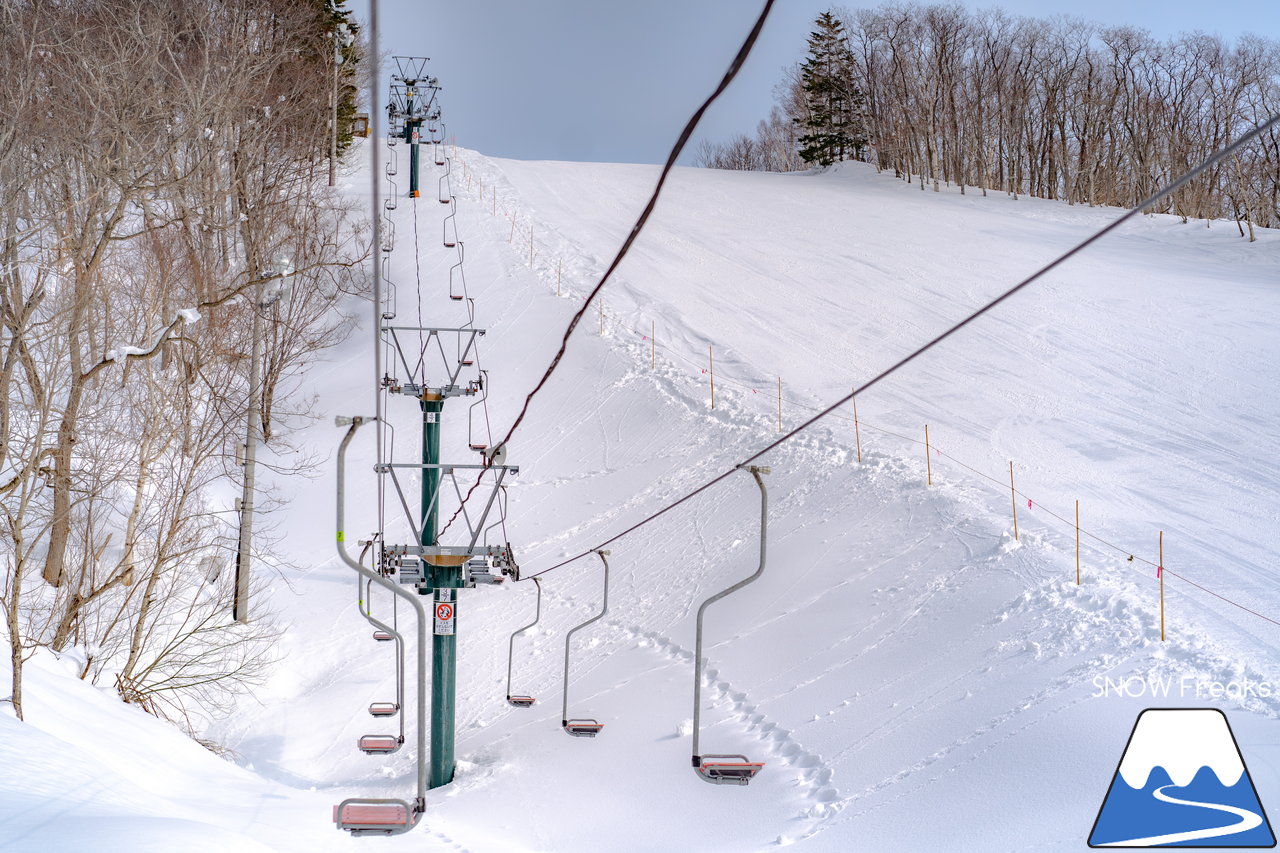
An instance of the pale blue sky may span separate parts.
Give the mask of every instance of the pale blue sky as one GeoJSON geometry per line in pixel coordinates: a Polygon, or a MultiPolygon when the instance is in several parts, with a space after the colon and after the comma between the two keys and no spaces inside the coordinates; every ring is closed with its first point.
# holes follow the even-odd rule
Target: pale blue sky
{"type": "MultiPolygon", "coordinates": [[[[463,0],[440,4],[426,0],[379,0],[383,53],[430,56],[429,69],[440,79],[445,119],[460,144],[497,157],[660,163],[689,114],[718,81],[763,4],[754,0],[646,0],[640,3],[609,0],[463,0]]],[[[1280,0],[1076,0],[1072,2],[1012,0],[963,4],[974,9],[997,5],[1016,14],[1043,16],[1069,14],[1109,24],[1134,24],[1164,36],[1196,28],[1231,38],[1245,31],[1280,39],[1280,0]]],[[[814,0],[779,0],[753,54],[732,87],[704,119],[699,135],[719,139],[752,129],[767,113],[782,69],[802,57],[814,17],[833,4],[814,0]]],[[[350,0],[350,6],[363,17],[368,0],[350,0]]],[[[880,4],[843,2],[849,9],[880,4]]]]}

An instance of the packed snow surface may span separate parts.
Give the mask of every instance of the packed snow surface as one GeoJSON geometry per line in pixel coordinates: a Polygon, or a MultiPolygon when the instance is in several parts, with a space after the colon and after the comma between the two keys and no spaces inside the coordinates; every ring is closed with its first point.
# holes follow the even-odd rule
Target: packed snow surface
{"type": "MultiPolygon", "coordinates": [[[[507,637],[534,614],[532,583],[464,591],[459,600],[458,769],[454,783],[429,793],[425,824],[406,837],[352,840],[331,827],[329,808],[347,796],[411,796],[413,750],[375,758],[356,751],[356,738],[390,728],[365,707],[395,697],[389,644],[376,644],[356,610],[356,579],[333,555],[334,415],[371,414],[373,370],[368,325],[306,377],[319,417],[298,436],[305,449],[330,458],[314,481],[274,484],[290,502],[276,517],[272,606],[282,613],[281,664],[270,685],[207,734],[232,754],[222,760],[44,661],[33,671],[28,724],[1,717],[0,846],[17,850],[187,849],[569,851],[729,850],[1080,850],[1140,710],[1151,705],[1221,707],[1229,716],[1263,804],[1280,802],[1277,710],[1277,627],[1280,609],[1276,571],[1280,462],[1274,452],[1280,379],[1280,234],[1242,241],[1233,225],[1155,216],[1136,220],[859,398],[857,434],[849,406],[768,455],[769,543],[763,578],[708,610],[702,749],[744,755],[766,767],[748,787],[705,785],[690,768],[694,613],[702,599],[756,570],[760,495],[745,472],[612,545],[609,615],[574,637],[570,714],[606,723],[598,739],[572,739],[559,730],[565,631],[599,611],[602,576],[594,556],[545,574],[541,625],[516,640],[513,690],[538,697],[531,710],[506,705],[507,637]],[[1161,642],[1157,538],[1163,530],[1167,641],[1161,642]],[[1079,500],[1082,584],[1076,585],[1074,509],[1079,500]]],[[[508,448],[515,479],[505,531],[527,575],[597,544],[731,466],[870,377],[1120,213],[951,187],[934,194],[857,163],[820,174],[768,175],[677,169],[647,229],[570,342],[567,356],[508,448]]],[[[470,438],[500,436],[554,353],[567,322],[630,228],[657,176],[657,167],[505,161],[458,149],[450,177],[491,394],[470,438]]],[[[399,199],[392,267],[399,323],[450,327],[466,322],[466,303],[447,299],[448,270],[458,256],[440,240],[448,207],[431,198],[444,171],[426,157],[421,200],[399,199]]],[[[349,458],[348,540],[376,527],[372,436],[363,431],[349,458]]],[[[445,460],[470,462],[467,399],[445,405],[445,460]]],[[[411,461],[421,418],[408,398],[389,409],[401,461],[411,461]]],[[[367,202],[368,168],[360,162],[344,178],[344,193],[367,202]]],[[[409,541],[408,525],[394,521],[389,541],[409,541]]],[[[375,595],[374,613],[390,616],[391,602],[375,595]]]]}

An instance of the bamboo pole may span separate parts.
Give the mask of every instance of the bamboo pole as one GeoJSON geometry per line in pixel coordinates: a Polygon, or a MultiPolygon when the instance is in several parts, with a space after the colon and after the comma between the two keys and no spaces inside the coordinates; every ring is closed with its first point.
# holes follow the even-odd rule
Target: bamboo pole
{"type": "Polygon", "coordinates": [[[492,190],[492,215],[496,218],[496,183],[492,190]]]}
{"type": "Polygon", "coordinates": [[[651,334],[650,338],[651,342],[651,370],[656,370],[656,321],[651,321],[651,334]]]}
{"type": "Polygon", "coordinates": [[[927,468],[927,484],[931,486],[931,452],[928,429],[928,425],[926,423],[925,428],[926,458],[927,468]]]}
{"type": "Polygon", "coordinates": [[[784,431],[783,427],[782,412],[782,389],[780,376],[778,376],[777,381],[778,418],[778,429],[780,433],[784,431]]]}
{"type": "Polygon", "coordinates": [[[1019,540],[1019,536],[1017,522],[1017,507],[1016,490],[1014,484],[1014,476],[1013,463],[1011,460],[1009,466],[1010,472],[1011,498],[1013,513],[1013,523],[1014,527],[1015,541],[1019,540]]]}
{"type": "Polygon", "coordinates": [[[1166,638],[1165,627],[1165,604],[1164,589],[1163,566],[1163,531],[1159,531],[1159,554],[1158,569],[1160,600],[1160,611],[1161,641],[1164,642],[1166,638]]]}
{"type": "Polygon", "coordinates": [[[604,320],[605,314],[603,297],[601,297],[599,312],[599,333],[601,337],[603,336],[604,320]]]}
{"type": "Polygon", "coordinates": [[[715,409],[715,397],[714,374],[714,365],[712,348],[709,344],[708,350],[709,356],[709,367],[711,398],[711,408],[715,409]]]}
{"type": "Polygon", "coordinates": [[[561,284],[562,264],[562,260],[558,258],[557,261],[557,296],[561,296],[561,284]]]}
{"type": "Polygon", "coordinates": [[[509,234],[509,238],[508,242],[513,244],[514,233],[518,219],[518,215],[513,214],[511,221],[511,229],[509,234]]]}
{"type": "Polygon", "coordinates": [[[1079,519],[1079,500],[1075,500],[1075,513],[1076,561],[1076,575],[1077,585],[1081,584],[1080,557],[1080,542],[1079,519]]]}
{"type": "Polygon", "coordinates": [[[857,461],[861,463],[860,431],[856,405],[856,397],[852,398],[855,429],[855,436],[857,452],[857,461]]]}
{"type": "Polygon", "coordinates": [[[532,269],[534,262],[534,228],[531,224],[530,229],[529,259],[530,268],[532,269]]]}

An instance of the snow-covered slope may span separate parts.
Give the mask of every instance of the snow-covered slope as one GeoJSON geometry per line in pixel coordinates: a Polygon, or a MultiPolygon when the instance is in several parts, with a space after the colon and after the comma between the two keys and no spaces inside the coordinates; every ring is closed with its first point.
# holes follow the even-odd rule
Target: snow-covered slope
{"type": "MultiPolygon", "coordinates": [[[[164,796],[205,812],[204,819],[280,850],[349,849],[353,843],[419,850],[749,850],[790,843],[813,850],[1068,850],[1082,847],[1138,711],[1149,705],[1214,704],[1227,710],[1264,805],[1280,796],[1274,698],[1211,701],[1193,694],[1198,684],[1275,679],[1276,626],[1169,577],[1167,642],[1160,643],[1155,571],[1127,554],[1155,562],[1157,531],[1164,530],[1168,568],[1273,619],[1280,611],[1275,573],[1280,467],[1272,454],[1280,357],[1277,233],[1246,245],[1230,225],[1143,218],[860,399],[862,463],[856,462],[852,419],[830,419],[770,455],[770,556],[763,579],[709,611],[704,750],[744,753],[767,766],[748,788],[706,786],[689,769],[694,610],[705,596],[755,570],[759,496],[749,475],[741,474],[613,546],[609,616],[575,637],[571,711],[607,724],[597,740],[568,739],[558,728],[564,630],[599,608],[599,563],[584,560],[546,575],[542,629],[517,641],[516,687],[540,698],[530,711],[505,706],[506,636],[533,614],[532,583],[464,592],[459,607],[458,779],[430,796],[426,826],[403,838],[351,841],[329,827],[328,806],[349,795],[408,795],[411,757],[371,758],[355,751],[354,738],[380,729],[363,708],[391,696],[391,662],[356,613],[354,577],[332,555],[332,465],[315,483],[279,485],[295,497],[279,521],[290,561],[306,567],[276,585],[273,604],[288,616],[280,673],[259,698],[211,733],[257,773],[194,770],[164,796]],[[1098,695],[1100,679],[1172,679],[1170,697],[1098,695]],[[1073,530],[1044,511],[1070,519],[1078,498],[1082,527],[1121,550],[1084,540],[1084,584],[1076,587],[1073,530]],[[1019,541],[1014,541],[1006,477],[1012,459],[1019,482],[1019,541]],[[927,485],[923,430],[938,450],[927,485]]],[[[597,543],[736,462],[777,435],[777,378],[782,379],[785,425],[870,376],[1117,213],[1007,196],[927,192],[854,164],[822,175],[761,175],[678,169],[649,227],[605,293],[603,332],[592,314],[509,450],[522,472],[512,489],[508,531],[527,574],[597,543]],[[701,370],[710,345],[716,358],[716,408],[701,370]],[[645,335],[657,328],[656,368],[645,335]]],[[[470,294],[475,297],[495,430],[503,430],[552,355],[566,321],[622,238],[657,176],[655,167],[502,161],[459,150],[454,176],[470,294]]],[[[452,254],[438,240],[444,208],[429,197],[437,171],[416,206],[401,200],[393,258],[401,318],[416,318],[414,219],[425,323],[454,326],[464,314],[444,293],[452,254]]],[[[304,431],[307,446],[331,454],[339,436],[327,418],[372,410],[368,336],[359,335],[309,376],[325,419],[304,431]]],[[[63,783],[64,797],[0,798],[0,821],[15,821],[28,801],[61,815],[77,801],[73,742],[47,743],[13,723],[15,749],[63,783]]],[[[353,451],[348,531],[373,529],[372,440],[363,435],[353,451]]],[[[445,458],[467,462],[464,403],[446,406],[445,458]]],[[[412,446],[417,413],[407,403],[391,413],[402,441],[412,446]]],[[[104,739],[120,730],[112,711],[83,723],[104,739]]],[[[146,814],[140,804],[110,802],[97,815],[146,814]]],[[[363,164],[345,179],[353,197],[368,187],[363,164]]],[[[116,762],[135,749],[122,734],[116,762]]]]}

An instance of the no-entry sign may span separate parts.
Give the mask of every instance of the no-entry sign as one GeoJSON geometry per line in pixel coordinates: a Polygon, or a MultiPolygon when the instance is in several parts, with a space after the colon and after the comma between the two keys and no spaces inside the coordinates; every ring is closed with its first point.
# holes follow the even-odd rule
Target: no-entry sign
{"type": "Polygon", "coordinates": [[[455,604],[451,602],[439,602],[435,603],[434,635],[453,635],[455,631],[455,604]]]}

